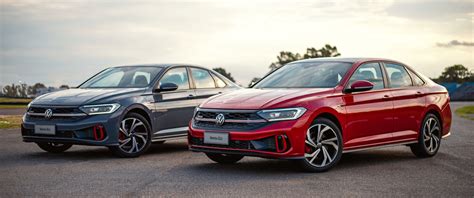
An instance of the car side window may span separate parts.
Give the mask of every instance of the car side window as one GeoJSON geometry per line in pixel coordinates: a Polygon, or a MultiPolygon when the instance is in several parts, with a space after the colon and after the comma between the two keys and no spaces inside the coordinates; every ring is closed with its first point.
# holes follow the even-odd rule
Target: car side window
{"type": "Polygon", "coordinates": [[[390,85],[390,87],[394,88],[411,86],[413,85],[410,77],[407,71],[404,66],[392,63],[386,63],[385,66],[386,66],[386,70],[388,74],[390,85]]]}
{"type": "Polygon", "coordinates": [[[227,85],[221,78],[216,75],[212,73],[211,74],[214,79],[215,79],[217,87],[220,88],[226,87],[227,85]]]}
{"type": "Polygon", "coordinates": [[[177,85],[178,85],[178,90],[189,89],[189,83],[187,71],[185,67],[181,67],[179,68],[175,68],[168,71],[166,73],[161,79],[159,82],[159,86],[164,83],[173,83],[177,85]]]}
{"type": "Polygon", "coordinates": [[[373,90],[382,89],[384,88],[384,84],[381,67],[379,63],[367,63],[362,65],[356,70],[352,76],[349,81],[349,85],[358,80],[365,80],[373,83],[374,85],[373,90]]]}
{"type": "Polygon", "coordinates": [[[192,77],[193,77],[196,88],[216,88],[216,86],[214,80],[211,76],[209,72],[203,69],[193,68],[191,68],[192,77]]]}
{"type": "Polygon", "coordinates": [[[416,86],[421,86],[425,84],[425,83],[417,74],[416,75],[413,71],[409,70],[408,71],[410,74],[413,80],[413,85],[416,86]]]}

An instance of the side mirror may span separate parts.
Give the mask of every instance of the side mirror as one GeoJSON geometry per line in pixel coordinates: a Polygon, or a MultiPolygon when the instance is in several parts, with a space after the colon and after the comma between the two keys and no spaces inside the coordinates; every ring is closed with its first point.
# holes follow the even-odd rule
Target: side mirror
{"type": "Polygon", "coordinates": [[[368,81],[364,80],[358,80],[354,82],[350,85],[350,88],[348,88],[344,91],[349,93],[354,92],[367,91],[373,89],[374,85],[374,84],[368,81]]]}
{"type": "Polygon", "coordinates": [[[177,85],[173,83],[163,83],[163,85],[162,83],[158,89],[155,89],[155,91],[160,92],[173,91],[178,89],[178,85],[177,85]]]}

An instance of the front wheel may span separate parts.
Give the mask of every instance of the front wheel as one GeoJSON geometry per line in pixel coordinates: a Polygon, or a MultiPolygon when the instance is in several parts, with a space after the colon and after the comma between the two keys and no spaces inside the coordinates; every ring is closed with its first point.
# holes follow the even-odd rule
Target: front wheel
{"type": "Polygon", "coordinates": [[[61,153],[67,150],[72,147],[72,144],[68,144],[52,143],[48,142],[48,143],[37,142],[39,143],[35,143],[43,150],[52,153],[61,153]]]}
{"type": "Polygon", "coordinates": [[[301,166],[305,171],[312,172],[323,172],[328,170],[335,166],[340,159],[342,155],[342,141],[340,129],[331,120],[324,118],[317,118],[314,122],[312,126],[309,127],[306,134],[305,147],[305,154],[304,159],[299,160],[301,166]]]}
{"type": "Polygon", "coordinates": [[[128,113],[125,117],[120,123],[118,139],[119,141],[119,146],[112,146],[108,148],[115,154],[120,157],[137,157],[144,153],[150,147],[151,139],[151,128],[148,122],[142,115],[135,113],[128,113]]]}
{"type": "Polygon", "coordinates": [[[428,114],[425,118],[422,126],[418,140],[418,143],[410,145],[411,150],[415,156],[422,158],[435,156],[438,151],[440,146],[441,140],[441,126],[439,120],[436,116],[432,114],[428,114]]]}
{"type": "Polygon", "coordinates": [[[223,164],[232,164],[237,162],[243,158],[245,156],[239,155],[223,154],[209,153],[205,153],[207,157],[211,159],[212,161],[223,164]]]}

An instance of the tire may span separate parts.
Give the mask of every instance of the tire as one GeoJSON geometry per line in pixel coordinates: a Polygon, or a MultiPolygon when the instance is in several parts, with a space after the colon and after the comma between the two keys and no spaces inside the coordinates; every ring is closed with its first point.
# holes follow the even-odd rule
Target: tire
{"type": "Polygon", "coordinates": [[[72,144],[68,144],[52,143],[43,143],[37,142],[39,143],[35,143],[43,150],[52,153],[61,153],[67,150],[72,147],[72,144]]]}
{"type": "Polygon", "coordinates": [[[307,172],[323,172],[328,170],[335,166],[339,161],[342,155],[343,148],[341,132],[335,123],[328,119],[324,118],[317,118],[313,123],[308,129],[306,133],[305,148],[305,154],[304,159],[298,160],[299,163],[302,169],[307,172]]]}
{"type": "Polygon", "coordinates": [[[436,155],[439,149],[441,143],[441,139],[442,129],[438,117],[430,113],[425,117],[421,126],[419,135],[418,139],[418,143],[410,145],[410,148],[414,155],[420,158],[432,157],[432,156],[436,155]]]}
{"type": "Polygon", "coordinates": [[[222,164],[233,164],[237,162],[243,158],[245,156],[239,155],[222,154],[210,153],[205,153],[208,158],[215,162],[222,164]]]}
{"type": "Polygon", "coordinates": [[[148,150],[151,144],[151,129],[150,125],[146,119],[142,115],[135,113],[128,113],[119,124],[119,132],[118,136],[119,146],[112,146],[108,148],[116,155],[120,157],[130,158],[139,156],[148,150]]]}

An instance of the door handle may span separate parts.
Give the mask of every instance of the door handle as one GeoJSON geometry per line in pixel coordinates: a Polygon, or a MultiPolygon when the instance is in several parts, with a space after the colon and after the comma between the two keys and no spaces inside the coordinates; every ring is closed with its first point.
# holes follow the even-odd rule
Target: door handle
{"type": "Polygon", "coordinates": [[[193,99],[197,96],[195,96],[191,94],[186,97],[189,99],[193,99]]]}
{"type": "Polygon", "coordinates": [[[417,91],[416,93],[417,95],[421,95],[423,93],[421,91],[417,91]]]}
{"type": "Polygon", "coordinates": [[[383,99],[387,99],[391,97],[389,95],[385,95],[384,94],[383,99]]]}

